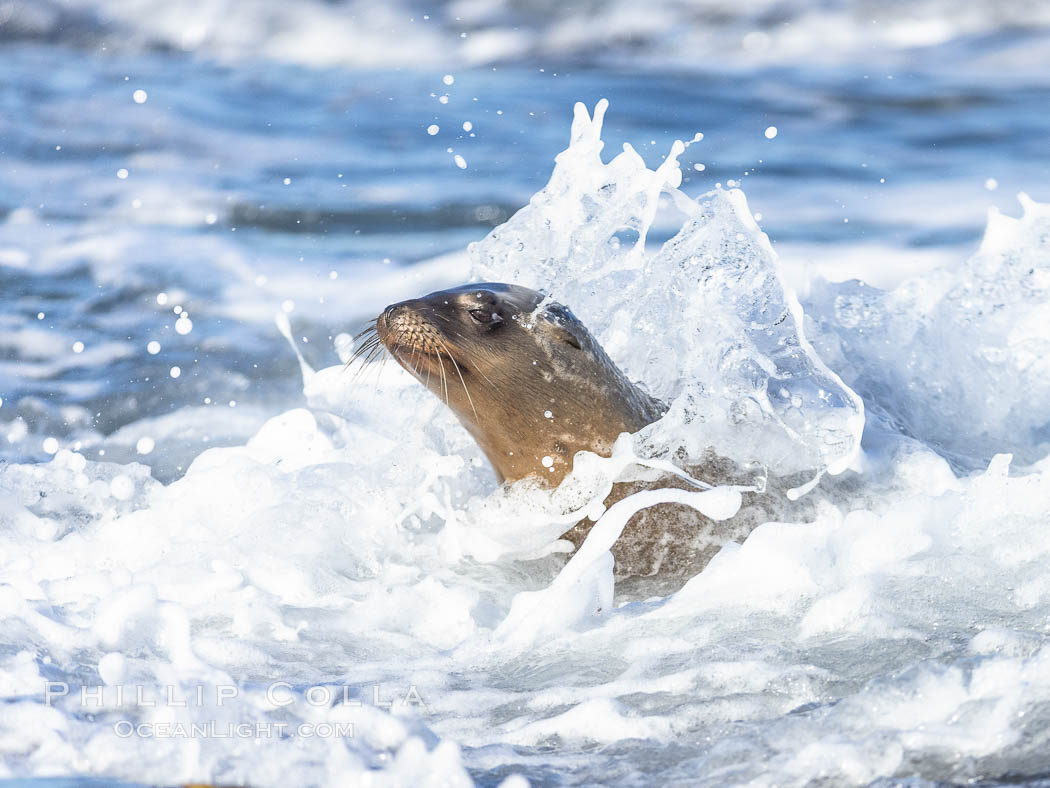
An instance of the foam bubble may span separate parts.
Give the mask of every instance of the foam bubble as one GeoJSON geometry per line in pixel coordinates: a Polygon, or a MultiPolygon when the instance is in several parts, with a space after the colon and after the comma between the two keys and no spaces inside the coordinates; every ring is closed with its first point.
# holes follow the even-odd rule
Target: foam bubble
{"type": "Polygon", "coordinates": [[[110,494],[115,498],[119,500],[126,500],[130,498],[134,492],[134,483],[129,477],[123,474],[117,474],[110,482],[110,494]]]}
{"type": "Polygon", "coordinates": [[[98,672],[100,677],[105,684],[112,686],[119,684],[125,677],[127,664],[124,655],[117,652],[112,652],[104,655],[98,662],[98,672]]]}

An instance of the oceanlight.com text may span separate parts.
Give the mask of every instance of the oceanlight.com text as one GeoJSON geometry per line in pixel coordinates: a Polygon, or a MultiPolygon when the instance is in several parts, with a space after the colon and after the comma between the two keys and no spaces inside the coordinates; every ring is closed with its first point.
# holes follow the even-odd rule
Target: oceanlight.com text
{"type": "Polygon", "coordinates": [[[206,722],[134,722],[130,720],[119,720],[113,726],[114,733],[120,738],[188,739],[197,738],[236,738],[249,739],[298,737],[303,738],[354,738],[354,723],[300,723],[295,725],[285,722],[232,723],[206,722]]]}

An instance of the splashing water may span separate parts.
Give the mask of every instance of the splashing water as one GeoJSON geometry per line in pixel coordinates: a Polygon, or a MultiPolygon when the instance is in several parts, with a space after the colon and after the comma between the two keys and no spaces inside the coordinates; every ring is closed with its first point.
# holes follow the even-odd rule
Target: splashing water
{"type": "Polygon", "coordinates": [[[809,470],[841,473],[857,456],[864,421],[862,401],[813,352],[803,333],[801,305],[779,273],[776,255],[749,213],[742,191],[710,192],[694,203],[676,189],[682,178],[677,159],[685,147],[677,141],[660,167],[651,171],[629,144],[607,164],[601,162],[601,127],[607,103],[599,102],[592,120],[583,105],[576,105],[570,148],[559,155],[550,183],[527,206],[471,249],[475,278],[513,282],[548,291],[572,307],[626,371],[671,405],[669,415],[644,433],[646,449],[667,456],[682,448],[694,459],[712,445],[723,455],[744,463],[760,462],[779,475],[809,470]],[[660,206],[663,194],[687,217],[682,229],[656,252],[646,251],[646,238],[660,206]]]}
{"type": "MultiPolygon", "coordinates": [[[[601,105],[592,119],[578,109],[571,142],[545,191],[472,251],[475,275],[543,285],[574,308],[624,368],[672,406],[668,416],[608,458],[581,455],[578,471],[556,495],[522,486],[497,490],[478,448],[439,401],[391,363],[377,380],[353,381],[340,364],[315,371],[301,357],[307,406],[272,417],[246,443],[199,453],[181,478],[163,485],[138,463],[95,462],[62,448],[47,462],[0,465],[0,745],[0,776],[97,775],[160,784],[197,779],[258,785],[442,785],[496,784],[508,777],[629,784],[865,785],[875,780],[992,780],[1045,773],[1050,687],[1050,518],[1041,358],[1049,336],[1045,319],[1046,207],[1029,205],[1020,223],[993,220],[981,252],[966,265],[854,301],[817,289],[805,320],[740,192],[713,192],[692,203],[677,191],[676,147],[655,172],[630,151],[601,163],[601,105]],[[553,540],[638,455],[658,465],[677,447],[693,454],[712,443],[728,454],[779,470],[832,471],[811,493],[817,513],[809,524],[766,522],[669,597],[611,606],[608,543],[644,497],[613,506],[568,564],[553,540]],[[979,471],[961,476],[930,445],[948,441],[962,417],[982,426],[951,443],[979,471]],[[683,214],[682,230],[659,250],[646,248],[645,233],[664,206],[683,214]],[[861,402],[808,346],[804,327],[831,366],[865,396],[869,417],[860,453],[861,402]],[[960,402],[944,407],[937,378],[957,387],[960,402]],[[939,345],[903,341],[918,323],[939,345]],[[989,451],[1013,450],[1030,465],[1010,471],[1010,457],[989,451]]],[[[717,518],[740,505],[734,490],[718,489],[678,494],[717,518]]],[[[196,424],[196,408],[169,417],[175,426],[196,424]]]]}
{"type": "Polygon", "coordinates": [[[831,337],[819,340],[826,355],[869,400],[879,403],[881,417],[897,424],[900,430],[933,446],[959,466],[971,470],[983,466],[996,451],[1009,451],[1028,464],[1050,453],[1050,340],[1045,329],[1050,323],[1050,209],[1021,194],[1023,217],[1014,220],[993,209],[978,253],[958,269],[937,271],[920,279],[910,279],[888,293],[856,281],[820,285],[811,295],[821,326],[831,337]]]}

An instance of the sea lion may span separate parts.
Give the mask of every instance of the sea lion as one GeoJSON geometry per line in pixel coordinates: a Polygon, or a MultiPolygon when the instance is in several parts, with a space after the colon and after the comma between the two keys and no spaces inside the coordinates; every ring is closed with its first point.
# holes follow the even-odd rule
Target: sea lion
{"type": "Polygon", "coordinates": [[[532,475],[555,487],[571,469],[576,452],[588,451],[607,456],[620,433],[633,433],[661,417],[665,407],[627,379],[581,322],[566,307],[527,287],[498,283],[481,283],[461,286],[388,306],[375,322],[376,337],[403,367],[448,405],[485,453],[501,481],[515,481],[532,475]]]}
{"type": "MultiPolygon", "coordinates": [[[[479,283],[460,286],[388,306],[364,334],[369,335],[354,355],[370,357],[382,347],[450,408],[486,454],[500,481],[514,482],[530,476],[549,486],[557,486],[571,469],[576,452],[589,451],[607,457],[620,433],[634,433],[663,416],[666,407],[629,380],[571,310],[537,291],[513,284],[479,283]]],[[[716,524],[690,507],[666,503],[640,512],[630,521],[612,550],[618,580],[661,574],[662,584],[647,583],[644,592],[669,592],[700,570],[727,541],[741,541],[757,523],[773,518],[772,498],[745,494],[741,516],[716,524]]],[[[687,471],[712,483],[751,482],[746,470],[709,452],[699,463],[691,463],[687,471]]],[[[636,491],[661,486],[685,486],[680,478],[650,475],[648,479],[616,484],[605,501],[606,507],[636,491]]],[[[585,519],[564,534],[578,548],[594,523],[585,519]]]]}

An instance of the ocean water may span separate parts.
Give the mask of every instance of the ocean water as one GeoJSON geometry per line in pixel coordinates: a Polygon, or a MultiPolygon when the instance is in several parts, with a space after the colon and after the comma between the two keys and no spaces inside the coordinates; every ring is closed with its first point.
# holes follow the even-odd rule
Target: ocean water
{"type": "MultiPolygon", "coordinates": [[[[1040,784],[1050,772],[1050,85],[1050,12],[1035,3],[758,3],[420,4],[0,0],[0,784],[32,786],[214,782],[266,785],[845,785],[1040,784]],[[498,488],[480,453],[443,405],[390,362],[345,370],[353,335],[386,304],[474,277],[541,286],[572,307],[626,371],[671,405],[669,415],[601,460],[585,457],[560,491],[498,488]],[[607,548],[633,510],[675,492],[628,500],[609,512],[571,562],[554,540],[631,465],[707,449],[803,479],[812,517],[762,524],[673,594],[616,595],[607,548]]],[[[712,517],[732,516],[740,496],[724,487],[688,498],[712,517]]]]}

